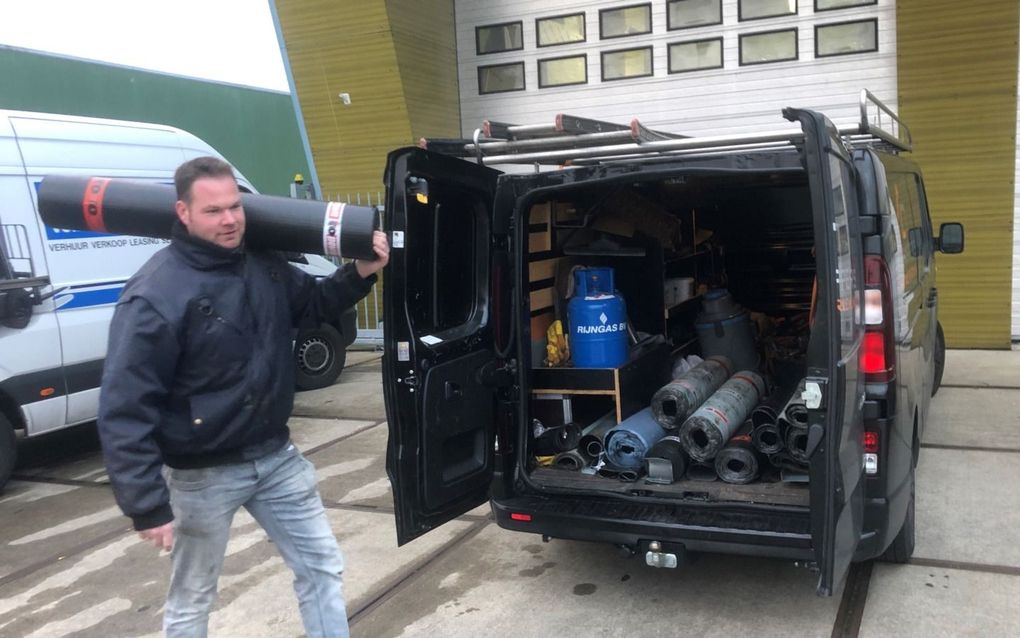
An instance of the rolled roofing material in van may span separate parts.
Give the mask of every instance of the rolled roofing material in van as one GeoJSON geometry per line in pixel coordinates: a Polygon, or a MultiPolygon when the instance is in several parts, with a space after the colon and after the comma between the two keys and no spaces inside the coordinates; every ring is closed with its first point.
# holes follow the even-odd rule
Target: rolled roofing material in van
{"type": "Polygon", "coordinates": [[[609,412],[582,430],[582,435],[578,444],[578,451],[582,454],[594,459],[598,457],[604,451],[604,436],[616,425],[615,416],[615,412],[609,412]]]}
{"type": "Polygon", "coordinates": [[[666,436],[655,444],[649,451],[645,459],[647,479],[648,483],[670,484],[681,479],[686,472],[688,461],[687,454],[683,451],[680,439],[676,436],[666,436]]]}
{"type": "Polygon", "coordinates": [[[733,367],[729,359],[723,356],[714,356],[703,361],[661,388],[652,396],[651,405],[656,421],[664,428],[674,430],[682,425],[684,421],[714,393],[719,389],[732,373],[733,367]]]}
{"type": "Polygon", "coordinates": [[[760,466],[758,454],[753,445],[751,437],[751,423],[747,422],[740,433],[731,438],[715,458],[715,468],[719,478],[726,482],[736,484],[747,484],[757,479],[760,473],[760,466]]]}
{"type": "Polygon", "coordinates": [[[570,450],[556,455],[553,461],[553,466],[557,468],[569,470],[578,471],[588,464],[588,460],[576,450],[570,450]]]}
{"type": "Polygon", "coordinates": [[[696,461],[708,461],[714,458],[739,428],[743,425],[766,388],[763,378],[754,371],[745,370],[737,373],[731,378],[716,392],[681,426],[679,435],[686,452],[696,461]]]}
{"type": "Polygon", "coordinates": [[[808,412],[802,395],[805,389],[806,380],[801,380],[791,395],[779,416],[777,422],[780,426],[781,430],[785,437],[787,429],[791,427],[801,429],[807,428],[808,424],[808,412]]]}
{"type": "Polygon", "coordinates": [[[610,463],[621,469],[640,469],[647,454],[654,444],[667,435],[666,431],[657,423],[652,414],[651,408],[646,408],[626,419],[608,432],[605,438],[605,447],[606,455],[610,463]]]}
{"type": "MultiPolygon", "coordinates": [[[[40,215],[46,224],[55,228],[168,239],[177,217],[175,212],[176,192],[172,186],[124,179],[59,175],[48,175],[40,183],[38,197],[40,215]]],[[[374,208],[340,203],[241,193],[246,220],[245,241],[247,245],[264,249],[370,260],[376,259],[372,235],[379,225],[378,211],[374,208]]]]}

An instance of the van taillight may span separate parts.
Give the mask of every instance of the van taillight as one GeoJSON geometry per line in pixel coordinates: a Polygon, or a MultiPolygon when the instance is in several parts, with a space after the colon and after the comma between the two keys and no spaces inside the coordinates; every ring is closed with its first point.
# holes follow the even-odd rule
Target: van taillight
{"type": "Polygon", "coordinates": [[[866,475],[876,475],[878,471],[879,433],[875,431],[865,431],[863,444],[864,450],[864,467],[866,475]]]}
{"type": "Polygon", "coordinates": [[[530,514],[516,513],[511,513],[509,517],[513,520],[525,522],[529,522],[532,520],[532,516],[530,514]]]}
{"type": "Polygon", "coordinates": [[[887,265],[882,257],[877,255],[865,255],[865,306],[864,310],[865,332],[860,358],[860,365],[867,382],[888,382],[894,377],[895,359],[894,327],[890,281],[887,265]]]}

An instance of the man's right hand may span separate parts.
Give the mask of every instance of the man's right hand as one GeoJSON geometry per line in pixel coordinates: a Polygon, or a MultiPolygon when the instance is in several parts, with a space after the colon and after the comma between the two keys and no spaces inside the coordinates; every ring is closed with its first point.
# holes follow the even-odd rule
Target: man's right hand
{"type": "Polygon", "coordinates": [[[172,550],[174,541],[173,534],[173,522],[169,522],[161,526],[139,531],[139,536],[144,540],[152,541],[158,549],[169,551],[172,550]]]}

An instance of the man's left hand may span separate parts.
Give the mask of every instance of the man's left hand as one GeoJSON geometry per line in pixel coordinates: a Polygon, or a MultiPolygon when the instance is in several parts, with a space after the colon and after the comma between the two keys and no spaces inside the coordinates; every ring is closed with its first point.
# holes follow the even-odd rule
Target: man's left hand
{"type": "Polygon", "coordinates": [[[387,237],[384,232],[376,230],[373,234],[373,248],[378,258],[372,261],[364,260],[355,260],[355,266],[358,273],[362,278],[366,278],[379,271],[386,266],[388,262],[390,249],[387,237]]]}

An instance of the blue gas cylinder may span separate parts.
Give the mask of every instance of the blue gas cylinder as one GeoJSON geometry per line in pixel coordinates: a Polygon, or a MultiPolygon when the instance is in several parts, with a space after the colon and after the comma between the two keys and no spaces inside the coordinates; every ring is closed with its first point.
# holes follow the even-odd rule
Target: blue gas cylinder
{"type": "Polygon", "coordinates": [[[626,309],[625,301],[614,290],[614,271],[611,267],[597,268],[581,268],[574,271],[575,282],[574,293],[568,304],[568,311],[571,354],[574,366],[580,368],[609,368],[622,366],[628,358],[628,343],[626,309]]]}

